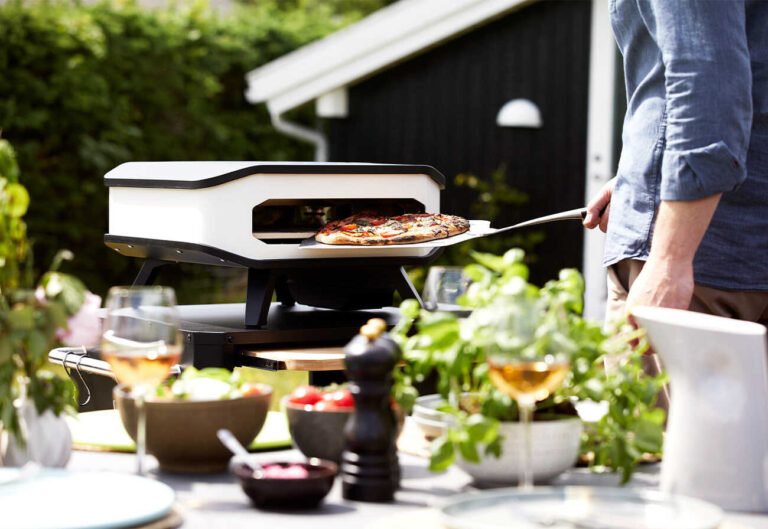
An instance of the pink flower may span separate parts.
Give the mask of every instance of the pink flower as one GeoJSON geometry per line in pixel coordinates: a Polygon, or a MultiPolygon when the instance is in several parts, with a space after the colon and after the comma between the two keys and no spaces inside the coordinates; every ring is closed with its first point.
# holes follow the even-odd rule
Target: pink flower
{"type": "Polygon", "coordinates": [[[97,345],[100,340],[101,334],[101,322],[98,316],[98,311],[101,306],[101,297],[90,292],[86,292],[85,298],[84,302],[79,311],[68,320],[68,330],[60,329],[57,333],[56,337],[66,346],[75,347],[84,346],[89,347],[97,345]]]}
{"type": "Polygon", "coordinates": [[[35,298],[41,306],[45,306],[47,304],[47,300],[45,290],[42,286],[37,286],[37,287],[34,292],[34,296],[35,298]]]}

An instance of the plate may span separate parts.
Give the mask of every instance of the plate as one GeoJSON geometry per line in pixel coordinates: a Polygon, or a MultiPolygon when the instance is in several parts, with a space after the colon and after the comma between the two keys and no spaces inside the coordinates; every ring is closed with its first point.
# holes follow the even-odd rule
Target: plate
{"type": "Polygon", "coordinates": [[[693,498],[665,494],[655,490],[590,487],[536,487],[529,491],[506,489],[461,495],[450,499],[441,509],[443,525],[448,529],[538,529],[544,527],[552,529],[716,529],[723,520],[723,511],[715,505],[693,498]]]}
{"type": "Polygon", "coordinates": [[[2,516],[2,527],[6,529],[81,529],[116,528],[143,524],[161,518],[170,512],[175,497],[173,490],[162,482],[133,475],[103,472],[79,472],[60,469],[46,469],[25,480],[8,482],[8,478],[17,474],[19,469],[0,468],[0,482],[7,481],[0,488],[0,512],[2,516]]]}

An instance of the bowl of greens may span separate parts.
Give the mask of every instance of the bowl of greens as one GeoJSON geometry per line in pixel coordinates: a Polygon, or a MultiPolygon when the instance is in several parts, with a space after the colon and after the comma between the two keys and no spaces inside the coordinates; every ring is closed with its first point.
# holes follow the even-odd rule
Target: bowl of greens
{"type": "MultiPolygon", "coordinates": [[[[222,428],[229,429],[243,445],[248,446],[260,431],[266,419],[273,390],[267,385],[242,381],[237,374],[221,368],[207,368],[200,370],[190,367],[185,370],[179,378],[167,381],[152,389],[145,398],[147,451],[157,458],[161,471],[178,473],[225,472],[231,454],[218,439],[215,433],[222,428]]],[[[133,396],[124,386],[117,386],[114,391],[115,403],[127,432],[135,440],[136,436],[137,410],[133,396]]]]}

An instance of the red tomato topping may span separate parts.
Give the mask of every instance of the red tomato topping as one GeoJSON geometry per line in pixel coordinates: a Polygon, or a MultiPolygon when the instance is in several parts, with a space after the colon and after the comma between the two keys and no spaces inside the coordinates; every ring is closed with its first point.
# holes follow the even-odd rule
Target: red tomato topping
{"type": "Polygon", "coordinates": [[[353,223],[351,224],[345,225],[341,227],[341,229],[346,231],[353,230],[357,227],[357,224],[353,223]]]}
{"type": "Polygon", "coordinates": [[[378,226],[384,224],[386,221],[386,219],[378,219],[376,220],[372,220],[370,221],[370,225],[374,226],[378,226]]]}
{"type": "Polygon", "coordinates": [[[289,397],[289,401],[296,404],[305,404],[313,405],[321,400],[323,395],[318,389],[312,386],[307,385],[305,386],[300,386],[293,391],[289,397]]]}
{"type": "Polygon", "coordinates": [[[387,238],[395,236],[400,234],[404,232],[383,232],[379,235],[382,237],[387,238]]]}
{"type": "Polygon", "coordinates": [[[338,389],[336,390],[330,391],[323,394],[322,399],[322,403],[329,403],[336,408],[354,408],[354,400],[349,390],[347,389],[338,389]]]}

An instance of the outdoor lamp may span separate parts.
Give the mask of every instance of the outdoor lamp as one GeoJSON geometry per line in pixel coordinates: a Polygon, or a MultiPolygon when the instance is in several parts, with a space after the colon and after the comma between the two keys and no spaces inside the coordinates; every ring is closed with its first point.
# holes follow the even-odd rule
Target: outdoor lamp
{"type": "Polygon", "coordinates": [[[497,125],[502,127],[541,128],[542,124],[541,114],[538,107],[531,101],[527,99],[520,98],[513,99],[504,104],[497,114],[496,121],[497,125]]]}

